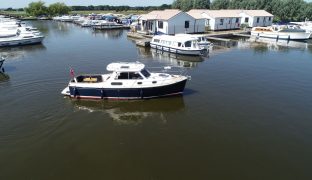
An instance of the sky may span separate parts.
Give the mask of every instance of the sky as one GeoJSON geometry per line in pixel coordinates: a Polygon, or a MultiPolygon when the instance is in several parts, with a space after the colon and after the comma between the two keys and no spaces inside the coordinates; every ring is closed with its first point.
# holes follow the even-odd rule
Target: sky
{"type": "MultiPolygon", "coordinates": [[[[41,0],[47,3],[45,4],[48,5],[57,2],[64,2],[65,4],[70,6],[75,5],[85,5],[83,6],[92,5],[119,5],[138,6],[154,6],[152,5],[158,6],[164,4],[170,4],[174,1],[172,0],[41,0]]],[[[38,0],[0,0],[0,8],[6,8],[10,7],[15,8],[22,8],[27,6],[30,2],[36,1],[38,0]]]]}

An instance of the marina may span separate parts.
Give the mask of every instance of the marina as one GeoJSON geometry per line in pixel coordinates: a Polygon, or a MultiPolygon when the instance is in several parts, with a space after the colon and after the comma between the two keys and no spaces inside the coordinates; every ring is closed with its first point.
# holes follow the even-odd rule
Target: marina
{"type": "MultiPolygon", "coordinates": [[[[95,31],[91,28],[83,28],[72,22],[50,21],[26,21],[27,26],[35,27],[44,37],[42,43],[24,46],[0,47],[0,57],[5,57],[5,74],[0,72],[0,147],[0,179],[206,179],[230,179],[237,178],[256,179],[260,175],[265,179],[306,179],[310,178],[309,164],[312,160],[309,155],[312,150],[311,133],[312,81],[311,40],[303,41],[290,41],[265,38],[249,39],[248,35],[236,36],[210,36],[221,39],[208,39],[213,45],[207,56],[187,56],[180,54],[159,51],[153,48],[136,46],[136,40],[145,41],[149,36],[144,35],[142,39],[135,39],[128,37],[131,32],[126,29],[116,29],[95,31]],[[65,96],[61,93],[73,77],[71,72],[73,68],[76,78],[86,78],[86,84],[96,87],[97,75],[105,79],[103,74],[111,62],[141,62],[151,72],[166,74],[169,67],[181,69],[186,73],[185,77],[192,76],[187,81],[182,95],[150,99],[128,100],[88,100],[65,96]],[[158,67],[166,67],[157,72],[158,67]]],[[[209,33],[209,35],[238,33],[238,31],[209,33]]],[[[172,72],[174,76],[180,72],[172,72]]]]}

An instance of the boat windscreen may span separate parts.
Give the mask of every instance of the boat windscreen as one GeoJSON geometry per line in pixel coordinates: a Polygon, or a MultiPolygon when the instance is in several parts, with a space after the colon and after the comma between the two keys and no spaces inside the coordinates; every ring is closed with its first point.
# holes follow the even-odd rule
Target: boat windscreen
{"type": "Polygon", "coordinates": [[[142,69],[141,72],[141,74],[145,76],[147,78],[151,75],[146,69],[142,69]]]}

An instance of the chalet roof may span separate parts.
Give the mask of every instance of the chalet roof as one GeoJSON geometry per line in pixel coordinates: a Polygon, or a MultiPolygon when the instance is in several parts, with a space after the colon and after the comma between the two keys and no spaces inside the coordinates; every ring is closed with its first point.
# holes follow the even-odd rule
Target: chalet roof
{"type": "Polygon", "coordinates": [[[243,10],[243,13],[245,13],[251,16],[274,16],[272,14],[264,10],[243,10]]]}
{"type": "Polygon", "coordinates": [[[204,13],[211,17],[215,18],[220,17],[235,17],[239,18],[240,17],[239,13],[242,11],[239,10],[207,10],[209,11],[205,11],[204,13]]]}
{"type": "Polygon", "coordinates": [[[273,16],[273,15],[264,10],[249,10],[233,9],[217,10],[199,9],[192,9],[187,13],[197,19],[200,19],[206,16],[213,17],[211,18],[225,17],[223,18],[230,17],[241,17],[240,14],[241,13],[245,13],[250,16],[273,16]]]}
{"type": "Polygon", "coordinates": [[[141,15],[140,19],[149,20],[159,19],[164,20],[168,20],[178,14],[182,12],[183,11],[181,11],[177,9],[165,9],[167,10],[159,11],[151,11],[150,13],[141,15]]]}
{"type": "Polygon", "coordinates": [[[197,19],[205,19],[205,17],[201,14],[206,10],[204,9],[193,9],[188,12],[186,13],[188,14],[194,18],[197,19]]]}

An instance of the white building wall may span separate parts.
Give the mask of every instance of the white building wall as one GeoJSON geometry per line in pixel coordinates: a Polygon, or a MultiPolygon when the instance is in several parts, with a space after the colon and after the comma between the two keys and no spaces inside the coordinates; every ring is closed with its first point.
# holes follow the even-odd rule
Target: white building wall
{"type": "Polygon", "coordinates": [[[239,29],[241,24],[241,18],[239,17],[229,17],[225,18],[221,17],[214,18],[207,15],[208,14],[203,14],[203,18],[204,16],[206,19],[205,21],[205,25],[207,28],[208,26],[210,30],[220,30],[235,29],[239,29]]]}
{"type": "Polygon", "coordinates": [[[184,13],[180,13],[168,20],[168,34],[186,33],[194,33],[195,19],[191,16],[186,13],[182,12],[184,13]],[[185,21],[189,21],[189,28],[185,28],[185,21]]]}
{"type": "Polygon", "coordinates": [[[272,25],[272,22],[273,18],[272,16],[270,20],[269,21],[269,17],[264,17],[266,16],[259,17],[255,16],[254,18],[253,16],[253,21],[252,26],[249,27],[264,26],[268,26],[272,25]]]}
{"type": "Polygon", "coordinates": [[[241,24],[246,24],[245,19],[245,18],[249,18],[249,19],[248,23],[247,23],[249,27],[264,26],[271,26],[273,21],[273,20],[274,17],[272,15],[270,19],[270,16],[250,16],[244,13],[242,13],[240,14],[241,18],[241,24]],[[257,18],[259,18],[259,22],[257,22],[257,18]]]}
{"type": "Polygon", "coordinates": [[[228,17],[226,18],[214,18],[214,22],[211,18],[211,22],[212,26],[211,25],[211,30],[222,30],[235,29],[239,29],[240,27],[241,21],[240,19],[242,18],[238,18],[238,20],[236,23],[236,17],[228,17]],[[213,23],[215,24],[212,24],[213,23]]]}
{"type": "Polygon", "coordinates": [[[195,21],[194,32],[197,33],[204,33],[205,31],[205,25],[206,19],[196,19],[195,21]]]}

